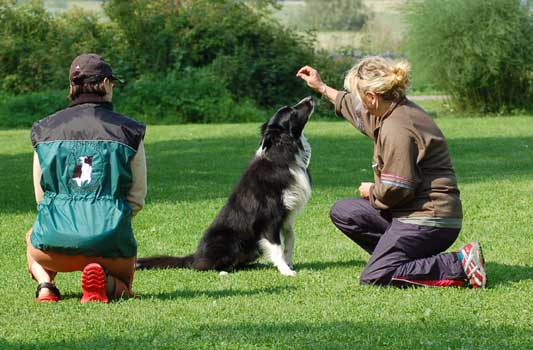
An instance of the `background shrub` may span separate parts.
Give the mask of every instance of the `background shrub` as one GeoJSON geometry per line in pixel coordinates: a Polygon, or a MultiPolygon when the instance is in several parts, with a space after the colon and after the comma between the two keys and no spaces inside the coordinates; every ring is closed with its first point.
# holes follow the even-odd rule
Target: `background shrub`
{"type": "Polygon", "coordinates": [[[313,43],[305,38],[269,19],[241,1],[215,0],[195,0],[181,10],[179,18],[181,31],[177,41],[180,52],[180,66],[204,67],[212,64],[220,80],[237,100],[247,96],[260,106],[269,108],[276,105],[290,103],[308,92],[301,80],[295,77],[296,72],[304,62],[314,61],[313,43]]]}
{"type": "Polygon", "coordinates": [[[44,10],[42,3],[38,1],[17,4],[14,0],[0,0],[0,73],[0,91],[18,94],[32,91],[63,88],[68,82],[68,70],[73,58],[83,52],[109,52],[114,45],[114,34],[108,30],[108,25],[99,22],[96,16],[88,13],[83,13],[78,10],[56,15],[51,14],[44,10]]]}
{"type": "Polygon", "coordinates": [[[68,106],[67,91],[55,90],[47,90],[49,91],[31,92],[17,96],[0,95],[0,127],[27,127],[32,126],[33,122],[43,118],[55,112],[68,106]]]}
{"type": "Polygon", "coordinates": [[[458,108],[482,112],[496,112],[532,106],[533,96],[531,92],[533,65],[533,21],[528,7],[515,0],[482,0],[476,1],[454,0],[443,1],[437,0],[424,0],[410,7],[407,14],[410,26],[408,40],[408,55],[417,69],[423,71],[420,74],[451,95],[458,108]]]}
{"type": "Polygon", "coordinates": [[[243,98],[239,101],[234,100],[230,92],[220,82],[218,77],[210,67],[204,68],[191,68],[180,71],[173,71],[166,75],[154,76],[145,75],[132,84],[128,86],[114,98],[117,111],[133,117],[146,123],[165,123],[169,124],[182,123],[244,122],[259,121],[264,121],[267,116],[266,112],[258,107],[248,99],[243,98]]]}
{"type": "Polygon", "coordinates": [[[109,28],[119,39],[118,45],[105,54],[128,80],[135,79],[144,74],[153,73],[161,73],[174,69],[179,60],[180,47],[176,43],[183,29],[180,17],[184,8],[177,1],[159,0],[148,1],[144,0],[110,0],[105,3],[104,10],[113,25],[109,28]]]}
{"type": "MultiPolygon", "coordinates": [[[[294,103],[311,92],[295,74],[303,64],[318,64],[325,59],[313,51],[313,37],[300,35],[284,27],[266,15],[273,0],[185,0],[179,1],[109,0],[103,8],[109,20],[99,21],[97,17],[77,10],[54,14],[45,11],[40,0],[21,3],[14,0],[0,0],[0,70],[4,73],[0,78],[0,94],[14,95],[38,91],[66,89],[68,85],[68,69],[73,58],[82,52],[95,52],[103,55],[119,76],[129,82],[123,94],[131,97],[119,97],[118,103],[135,116],[138,111],[151,122],[208,122],[256,120],[282,105],[294,103]]],[[[27,97],[26,104],[38,100],[33,97],[27,97]]],[[[39,104],[26,107],[29,111],[38,108],[39,104]]],[[[31,112],[25,120],[31,120],[36,115],[31,112]]],[[[43,106],[42,117],[50,111],[43,106]]],[[[38,96],[50,96],[49,91],[38,96]]]]}

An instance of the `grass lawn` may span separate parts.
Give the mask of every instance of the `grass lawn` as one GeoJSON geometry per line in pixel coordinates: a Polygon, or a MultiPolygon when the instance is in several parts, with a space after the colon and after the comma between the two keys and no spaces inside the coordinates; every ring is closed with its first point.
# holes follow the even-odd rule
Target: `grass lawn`
{"type": "MultiPolygon", "coordinates": [[[[306,133],[313,147],[311,167],[314,183],[313,197],[296,225],[295,278],[283,277],[263,260],[253,268],[223,276],[213,272],[201,273],[187,270],[143,271],[137,273],[134,288],[142,297],[110,304],[80,305],[80,273],[62,274],[56,280],[66,299],[54,305],[34,303],[35,282],[26,273],[24,235],[35,217],[31,170],[32,149],[29,140],[29,130],[0,130],[0,237],[2,246],[0,296],[0,349],[11,349],[385,349],[533,349],[533,274],[531,217],[533,212],[533,120],[531,116],[488,118],[437,118],[437,122],[447,136],[458,175],[465,211],[464,228],[452,250],[476,238],[483,243],[489,276],[489,290],[451,289],[397,289],[360,286],[357,280],[369,256],[333,227],[328,218],[329,209],[335,200],[354,196],[360,182],[372,180],[370,142],[344,122],[312,121],[306,133]]],[[[257,146],[258,124],[222,125],[149,126],[146,140],[147,160],[149,168],[149,195],[146,208],[134,221],[140,256],[162,253],[183,254],[192,252],[201,234],[219,210],[257,146]]]]}

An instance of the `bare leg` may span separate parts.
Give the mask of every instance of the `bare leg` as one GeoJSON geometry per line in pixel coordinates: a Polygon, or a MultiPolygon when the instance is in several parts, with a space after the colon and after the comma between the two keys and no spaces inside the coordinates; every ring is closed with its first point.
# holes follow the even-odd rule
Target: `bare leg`
{"type": "MultiPolygon", "coordinates": [[[[39,283],[44,282],[53,282],[57,272],[63,272],[82,271],[85,266],[91,263],[97,263],[103,266],[109,273],[108,283],[109,290],[113,297],[118,298],[123,296],[128,297],[135,296],[131,289],[135,268],[135,258],[114,258],[75,256],[46,251],[42,251],[32,246],[29,238],[31,233],[31,229],[26,236],[27,244],[27,249],[28,267],[31,274],[39,283]]],[[[48,289],[42,289],[41,294],[46,295],[42,293],[49,293],[48,289]]]]}
{"type": "MultiPolygon", "coordinates": [[[[44,268],[38,263],[34,260],[31,254],[31,248],[35,249],[31,246],[30,237],[32,232],[32,228],[26,233],[27,253],[27,258],[28,270],[33,279],[35,279],[39,284],[45,282],[54,283],[55,276],[57,275],[57,272],[51,271],[44,268]]],[[[54,294],[47,288],[42,288],[39,293],[39,296],[49,296],[54,294]]]]}

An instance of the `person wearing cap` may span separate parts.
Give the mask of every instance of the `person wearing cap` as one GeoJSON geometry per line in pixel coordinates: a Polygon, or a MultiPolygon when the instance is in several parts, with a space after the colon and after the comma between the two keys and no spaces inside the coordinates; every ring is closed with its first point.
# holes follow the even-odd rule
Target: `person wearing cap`
{"type": "Polygon", "coordinates": [[[107,302],[111,299],[133,296],[132,287],[137,246],[132,229],[131,219],[143,208],[147,189],[145,156],[143,141],[145,133],[145,125],[113,111],[112,100],[114,83],[118,80],[113,74],[111,66],[97,54],[82,54],[74,59],[70,68],[70,106],[35,123],[31,131],[31,139],[34,150],[33,173],[34,187],[38,213],[35,223],[26,235],[28,268],[31,275],[38,283],[36,301],[57,301],[61,298],[59,290],[55,284],[55,278],[58,272],[82,271],[82,302],[93,301],[107,302]]]}
{"type": "Polygon", "coordinates": [[[463,216],[460,195],[446,140],[442,132],[428,114],[405,96],[409,80],[410,64],[404,60],[396,62],[376,56],[363,59],[348,72],[345,81],[345,88],[349,91],[339,91],[323,83],[317,70],[308,66],[302,67],[296,74],[310,87],[324,96],[335,105],[336,113],[373,141],[374,147],[372,168],[374,175],[374,182],[362,182],[358,189],[361,198],[340,200],[335,203],[330,212],[330,218],[338,229],[371,255],[370,260],[361,275],[360,282],[364,284],[399,286],[467,286],[483,289],[486,285],[486,275],[483,256],[478,242],[469,243],[456,252],[442,253],[455,242],[461,229],[463,216]]]}

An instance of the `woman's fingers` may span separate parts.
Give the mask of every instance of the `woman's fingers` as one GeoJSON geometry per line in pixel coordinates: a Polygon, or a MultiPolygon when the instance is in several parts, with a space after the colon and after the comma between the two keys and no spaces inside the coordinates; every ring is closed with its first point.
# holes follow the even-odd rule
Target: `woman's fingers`
{"type": "Polygon", "coordinates": [[[317,70],[309,66],[304,66],[298,71],[296,75],[300,78],[307,82],[308,86],[314,89],[318,89],[322,84],[319,74],[317,70]]]}
{"type": "Polygon", "coordinates": [[[301,78],[308,77],[312,77],[310,76],[316,75],[316,70],[309,66],[304,66],[298,71],[296,75],[301,78]]]}

